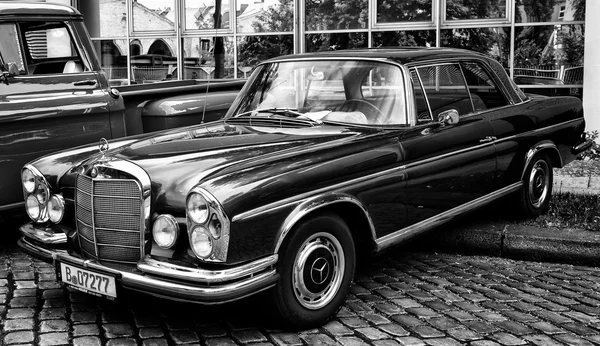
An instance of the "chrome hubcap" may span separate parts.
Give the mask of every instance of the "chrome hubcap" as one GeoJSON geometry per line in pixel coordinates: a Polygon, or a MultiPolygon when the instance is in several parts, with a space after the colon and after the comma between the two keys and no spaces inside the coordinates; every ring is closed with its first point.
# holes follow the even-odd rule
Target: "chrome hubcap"
{"type": "Polygon", "coordinates": [[[550,186],[550,169],[547,163],[543,160],[538,160],[534,165],[531,171],[529,178],[528,186],[529,198],[531,203],[535,208],[539,208],[543,204],[547,197],[550,186]]]}
{"type": "Polygon", "coordinates": [[[330,303],[337,293],[341,285],[345,267],[344,252],[340,243],[335,237],[328,233],[318,233],[313,235],[302,244],[294,262],[292,282],[295,296],[301,305],[308,309],[315,310],[323,307],[330,303]]]}

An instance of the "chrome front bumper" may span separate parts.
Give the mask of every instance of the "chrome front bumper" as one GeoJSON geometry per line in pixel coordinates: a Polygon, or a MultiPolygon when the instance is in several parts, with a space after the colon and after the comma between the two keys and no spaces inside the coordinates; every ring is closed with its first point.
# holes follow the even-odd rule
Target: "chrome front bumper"
{"type": "Polygon", "coordinates": [[[51,244],[56,244],[52,237],[48,238],[50,230],[30,224],[26,224],[19,229],[24,236],[18,241],[18,245],[27,253],[42,260],[55,263],[60,262],[84,268],[104,274],[114,276],[121,287],[126,289],[139,291],[152,295],[170,299],[188,301],[206,304],[218,304],[240,299],[267,289],[275,285],[279,277],[274,267],[278,259],[276,254],[236,267],[222,270],[207,270],[182,266],[156,260],[147,255],[137,263],[137,267],[130,270],[110,267],[89,259],[84,259],[71,254],[67,250],[52,248],[51,244]]]}

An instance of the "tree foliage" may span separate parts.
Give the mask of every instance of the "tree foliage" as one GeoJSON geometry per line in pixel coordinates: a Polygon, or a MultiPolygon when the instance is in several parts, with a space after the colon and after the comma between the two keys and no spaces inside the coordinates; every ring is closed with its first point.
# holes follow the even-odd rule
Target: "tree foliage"
{"type": "Polygon", "coordinates": [[[368,0],[347,0],[343,1],[329,0],[308,0],[306,3],[306,21],[308,30],[340,30],[349,29],[366,28],[368,24],[368,0]]]}

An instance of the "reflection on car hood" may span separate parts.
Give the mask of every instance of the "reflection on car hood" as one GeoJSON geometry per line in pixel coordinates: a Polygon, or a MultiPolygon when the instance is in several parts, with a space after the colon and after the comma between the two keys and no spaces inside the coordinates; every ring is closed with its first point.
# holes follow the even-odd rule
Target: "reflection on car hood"
{"type": "Polygon", "coordinates": [[[186,195],[190,188],[202,181],[225,175],[238,174],[260,165],[268,165],[272,162],[287,160],[305,153],[320,150],[327,150],[350,143],[359,138],[367,138],[380,131],[374,129],[324,125],[313,127],[291,128],[280,128],[276,127],[231,125],[224,122],[216,122],[201,126],[184,128],[161,133],[127,145],[107,155],[134,162],[149,173],[159,204],[182,208],[186,195]]]}

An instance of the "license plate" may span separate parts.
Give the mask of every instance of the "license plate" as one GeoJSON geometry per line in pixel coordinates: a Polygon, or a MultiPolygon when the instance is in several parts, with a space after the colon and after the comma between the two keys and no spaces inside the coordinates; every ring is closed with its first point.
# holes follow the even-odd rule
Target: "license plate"
{"type": "Polygon", "coordinates": [[[116,298],[116,289],[115,278],[111,276],[98,273],[85,269],[69,265],[70,264],[60,263],[61,281],[77,289],[87,293],[91,293],[91,294],[116,298]]]}

